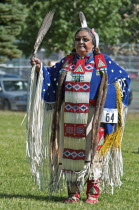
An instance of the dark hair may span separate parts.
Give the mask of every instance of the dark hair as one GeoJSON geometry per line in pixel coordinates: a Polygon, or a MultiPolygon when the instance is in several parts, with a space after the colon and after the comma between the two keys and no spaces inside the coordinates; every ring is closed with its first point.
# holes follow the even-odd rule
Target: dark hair
{"type": "MultiPolygon", "coordinates": [[[[77,34],[81,31],[87,31],[91,37],[92,38],[92,42],[94,46],[94,52],[93,50],[94,55],[100,54],[100,52],[99,48],[96,48],[96,41],[95,36],[92,32],[90,28],[86,27],[87,28],[81,28],[76,31],[74,38],[75,38],[77,34]]],[[[71,51],[75,53],[77,51],[74,49],[71,51]]]]}

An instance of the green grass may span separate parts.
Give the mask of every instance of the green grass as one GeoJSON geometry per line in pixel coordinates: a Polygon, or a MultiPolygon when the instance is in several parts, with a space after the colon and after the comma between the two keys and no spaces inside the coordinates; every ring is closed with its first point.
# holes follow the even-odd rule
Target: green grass
{"type": "Polygon", "coordinates": [[[139,155],[138,151],[139,143],[139,113],[129,113],[127,117],[126,125],[122,147],[124,162],[124,175],[122,179],[123,185],[119,188],[115,188],[114,195],[110,194],[106,194],[102,193],[98,204],[90,205],[85,203],[85,193],[82,194],[82,199],[79,203],[75,204],[64,204],[63,202],[67,195],[66,190],[50,198],[46,190],[45,192],[40,192],[36,185],[35,185],[30,173],[29,164],[26,159],[25,144],[25,122],[21,127],[20,123],[21,123],[25,113],[17,112],[2,112],[1,110],[0,115],[0,172],[1,176],[0,183],[0,208],[5,210],[9,209],[15,210],[19,209],[28,210],[34,210],[57,209],[94,209],[101,210],[99,209],[108,210],[124,210],[126,209],[131,210],[135,210],[139,209],[139,155]]]}

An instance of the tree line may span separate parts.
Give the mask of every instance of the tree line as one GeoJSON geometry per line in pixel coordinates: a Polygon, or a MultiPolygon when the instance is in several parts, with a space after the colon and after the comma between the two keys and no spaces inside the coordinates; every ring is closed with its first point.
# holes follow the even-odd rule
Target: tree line
{"type": "Polygon", "coordinates": [[[32,52],[33,46],[39,29],[42,21],[47,12],[51,10],[55,10],[55,13],[52,25],[43,41],[41,47],[47,49],[46,53],[49,54],[53,52],[57,52],[61,50],[67,53],[71,51],[73,47],[74,41],[73,37],[75,32],[80,26],[79,15],[79,11],[81,11],[85,14],[88,24],[89,28],[95,28],[96,32],[99,34],[101,43],[109,44],[128,43],[139,43],[139,4],[138,0],[85,0],[87,1],[77,0],[72,1],[70,0],[54,0],[48,1],[44,0],[38,1],[40,0],[1,0],[0,7],[0,62],[2,62],[8,58],[10,59],[18,57],[21,57],[22,54],[26,56],[30,56],[32,52]]]}

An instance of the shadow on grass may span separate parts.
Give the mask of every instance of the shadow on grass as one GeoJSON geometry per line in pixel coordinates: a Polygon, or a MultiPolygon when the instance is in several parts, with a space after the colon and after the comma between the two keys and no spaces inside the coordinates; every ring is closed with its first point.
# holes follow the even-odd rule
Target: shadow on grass
{"type": "Polygon", "coordinates": [[[56,202],[61,202],[63,203],[65,199],[64,197],[52,196],[42,196],[28,195],[13,194],[0,194],[0,199],[4,198],[11,199],[15,198],[28,199],[39,200],[51,202],[51,201],[56,202]]]}

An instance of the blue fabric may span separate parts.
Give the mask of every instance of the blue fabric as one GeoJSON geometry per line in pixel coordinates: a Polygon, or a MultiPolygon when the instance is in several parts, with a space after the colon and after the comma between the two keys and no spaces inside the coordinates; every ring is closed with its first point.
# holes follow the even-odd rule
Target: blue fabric
{"type": "MultiPolygon", "coordinates": [[[[125,105],[128,105],[129,91],[130,80],[129,76],[125,70],[123,69],[112,60],[108,55],[104,55],[107,64],[108,84],[108,90],[106,100],[104,107],[107,108],[116,108],[116,92],[114,84],[115,81],[120,80],[121,85],[123,94],[122,101],[125,105]]],[[[65,58],[63,58],[60,62],[56,63],[53,67],[43,67],[43,76],[44,78],[42,86],[42,97],[46,102],[51,103],[56,101],[56,94],[58,82],[59,72],[61,70],[63,62],[64,62],[65,58]]],[[[101,77],[96,75],[96,69],[95,67],[93,73],[92,71],[92,76],[90,84],[90,99],[95,99],[97,96],[99,85],[100,85],[101,77]]],[[[105,128],[107,133],[112,133],[115,129],[115,125],[111,124],[105,124],[105,128]]],[[[95,59],[91,56],[87,61],[86,63],[89,63],[95,59]]],[[[78,56],[76,56],[73,62],[77,62],[78,58],[78,56]]],[[[63,97],[64,95],[64,88],[63,90],[63,97]]]]}
{"type": "Polygon", "coordinates": [[[58,80],[59,72],[62,66],[62,64],[64,60],[63,58],[60,62],[55,64],[55,66],[51,67],[44,67],[43,65],[43,78],[44,78],[42,86],[42,96],[43,100],[44,100],[49,103],[55,102],[56,100],[56,93],[58,82],[58,80]]]}

